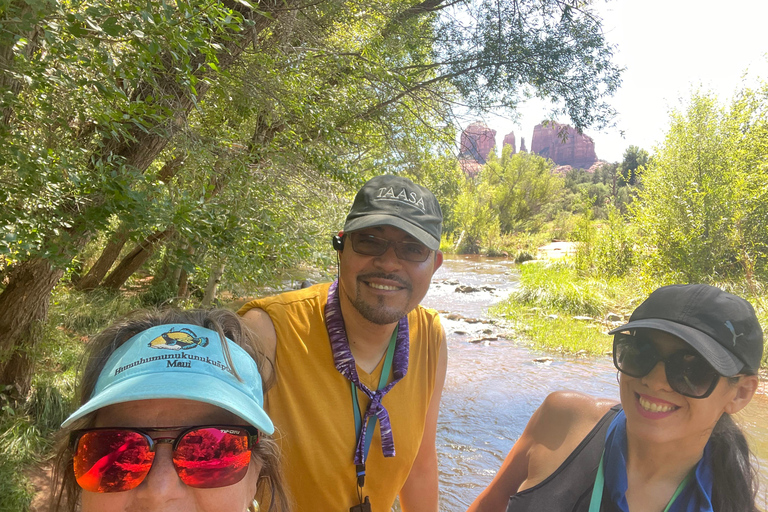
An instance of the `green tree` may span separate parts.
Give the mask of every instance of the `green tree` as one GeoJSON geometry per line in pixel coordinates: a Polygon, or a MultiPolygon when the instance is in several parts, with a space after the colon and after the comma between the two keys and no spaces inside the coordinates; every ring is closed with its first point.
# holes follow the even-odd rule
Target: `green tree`
{"type": "MultiPolygon", "coordinates": [[[[5,5],[0,47],[0,107],[2,113],[0,159],[0,225],[4,226],[0,248],[9,268],[0,298],[0,383],[15,383],[22,391],[29,385],[36,328],[45,317],[51,290],[96,235],[101,234],[111,247],[94,280],[122,250],[130,257],[110,281],[114,287],[136,268],[160,254],[185,254],[182,271],[189,273],[202,266],[222,267],[211,255],[218,248],[234,276],[248,271],[246,261],[272,261],[281,245],[274,229],[299,216],[284,215],[286,207],[323,209],[328,197],[343,196],[373,172],[406,172],[423,153],[451,142],[451,101],[462,98],[477,110],[499,105],[513,109],[530,93],[557,101],[579,128],[603,122],[611,112],[604,100],[619,85],[619,71],[612,63],[612,49],[604,42],[599,21],[582,1],[482,1],[460,4],[439,0],[361,2],[328,0],[317,3],[226,0],[204,3],[190,2],[85,0],[73,3],[9,1],[5,5]],[[232,197],[258,200],[240,222],[253,221],[252,230],[231,228],[246,207],[232,197]],[[228,232],[238,232],[238,249],[227,252],[228,232]],[[288,195],[297,202],[275,199],[274,190],[288,195]]],[[[284,235],[311,238],[321,213],[284,235]]]]}
{"type": "Polygon", "coordinates": [[[418,163],[404,173],[415,182],[424,186],[433,192],[437,198],[443,214],[443,232],[448,233],[454,232],[456,228],[455,212],[458,199],[465,181],[465,177],[455,157],[450,153],[435,155],[429,152],[425,152],[418,163]]]}
{"type": "Polygon", "coordinates": [[[456,248],[460,253],[479,254],[482,245],[490,239],[497,239],[500,233],[499,212],[492,205],[492,199],[493,190],[486,184],[482,182],[476,183],[470,180],[465,180],[460,194],[457,199],[453,213],[453,217],[455,225],[456,248]]]}
{"type": "Polygon", "coordinates": [[[498,214],[501,231],[505,233],[523,230],[535,231],[545,222],[554,217],[554,211],[560,206],[563,194],[563,178],[552,174],[552,164],[549,160],[531,153],[518,153],[513,155],[511,146],[504,146],[500,160],[492,156],[480,175],[480,181],[492,190],[491,206],[498,214]]]}
{"type": "MultiPolygon", "coordinates": [[[[739,134],[732,160],[739,177],[734,185],[737,189],[740,204],[736,205],[735,226],[736,245],[739,252],[739,260],[749,281],[757,274],[763,279],[768,278],[768,203],[768,163],[765,158],[768,153],[768,84],[764,84],[756,90],[747,89],[736,96],[730,107],[730,115],[739,127],[739,134]]],[[[753,291],[758,296],[758,289],[753,291]]]]}
{"type": "Polygon", "coordinates": [[[623,160],[620,166],[620,172],[624,183],[636,186],[642,174],[642,169],[649,163],[649,155],[647,151],[631,144],[625,151],[623,156],[623,160]]]}
{"type": "Polygon", "coordinates": [[[133,218],[141,217],[152,205],[142,199],[153,194],[157,185],[144,174],[219,74],[235,61],[247,42],[272,23],[270,18],[241,3],[207,5],[154,3],[115,5],[97,2],[76,5],[43,3],[33,16],[23,2],[10,2],[4,13],[7,20],[0,43],[4,59],[3,82],[13,84],[0,95],[5,121],[0,129],[4,136],[0,157],[0,175],[5,186],[0,210],[6,234],[2,249],[12,264],[6,287],[0,295],[0,382],[17,384],[22,391],[28,387],[33,362],[29,354],[36,341],[35,328],[46,316],[50,293],[67,266],[97,230],[106,229],[111,216],[119,212],[133,212],[133,218]]]}
{"type": "Polygon", "coordinates": [[[672,280],[690,282],[714,280],[742,275],[757,262],[765,262],[765,209],[761,200],[765,198],[766,167],[764,162],[766,96],[747,91],[728,108],[721,106],[713,95],[695,93],[684,112],[674,112],[671,117],[671,125],[663,143],[643,174],[643,186],[633,209],[635,221],[642,233],[648,271],[666,276],[672,280]]]}

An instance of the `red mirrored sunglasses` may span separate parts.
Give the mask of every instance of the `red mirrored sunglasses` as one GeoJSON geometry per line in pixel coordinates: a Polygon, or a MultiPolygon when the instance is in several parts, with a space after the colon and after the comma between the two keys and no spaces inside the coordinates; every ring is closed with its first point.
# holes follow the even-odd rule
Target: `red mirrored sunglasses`
{"type": "Polygon", "coordinates": [[[172,444],[172,461],[181,481],[189,486],[197,488],[214,488],[228,486],[239,482],[248,471],[252,449],[258,443],[259,430],[251,426],[216,426],[150,428],[146,429],[118,428],[97,428],[74,431],[71,435],[70,444],[73,454],[75,478],[79,486],[86,491],[102,493],[127,491],[138,486],[148,474],[154,461],[157,445],[161,443],[172,444]],[[182,430],[176,437],[152,437],[149,433],[176,431],[182,430]]]}

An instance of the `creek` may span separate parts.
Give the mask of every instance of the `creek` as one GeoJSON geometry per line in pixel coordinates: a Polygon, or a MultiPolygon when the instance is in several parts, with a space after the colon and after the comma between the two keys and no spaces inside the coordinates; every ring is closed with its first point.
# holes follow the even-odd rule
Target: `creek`
{"type": "MultiPolygon", "coordinates": [[[[463,512],[491,481],[506,455],[523,430],[529,418],[549,392],[568,389],[618,401],[617,374],[610,357],[580,357],[537,351],[518,340],[506,338],[503,323],[491,323],[488,307],[506,298],[517,285],[517,271],[512,261],[478,256],[447,256],[443,265],[434,275],[430,289],[422,304],[440,311],[448,342],[449,360],[437,432],[440,484],[440,510],[446,512],[463,512]],[[466,293],[456,291],[458,286],[470,286],[478,290],[466,293]]],[[[768,479],[768,396],[763,382],[761,391],[736,419],[743,426],[760,465],[761,491],[757,501],[760,507],[768,510],[768,498],[764,484],[768,479]]]]}

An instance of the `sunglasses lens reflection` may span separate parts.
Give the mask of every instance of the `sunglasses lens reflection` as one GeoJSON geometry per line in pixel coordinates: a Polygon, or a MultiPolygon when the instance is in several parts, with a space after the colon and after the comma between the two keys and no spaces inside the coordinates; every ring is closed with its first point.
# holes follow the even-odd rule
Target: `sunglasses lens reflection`
{"type": "Polygon", "coordinates": [[[353,250],[360,254],[371,256],[381,256],[389,249],[390,245],[394,246],[396,256],[400,259],[413,262],[424,262],[429,257],[431,250],[421,243],[404,241],[396,242],[381,238],[372,235],[357,233],[352,233],[350,236],[352,243],[353,250]]]}
{"type": "Polygon", "coordinates": [[[720,378],[717,373],[702,357],[695,354],[677,353],[670,357],[667,363],[667,376],[670,386],[676,391],[684,395],[694,397],[701,397],[708,396],[714,383],[720,378]]]}
{"type": "Polygon", "coordinates": [[[231,485],[241,480],[247,472],[251,456],[248,433],[244,431],[239,432],[235,430],[212,428],[201,428],[186,433],[180,441],[174,453],[173,462],[182,481],[187,485],[198,488],[213,488],[231,485]]]}
{"type": "Polygon", "coordinates": [[[617,369],[628,375],[635,377],[641,377],[647,375],[653,368],[656,364],[658,360],[656,351],[651,342],[647,340],[633,336],[622,334],[617,334],[614,341],[614,363],[617,369]]]}
{"type": "MultiPolygon", "coordinates": [[[[73,459],[75,477],[79,486],[86,491],[104,493],[127,491],[139,486],[151,469],[155,456],[151,440],[142,433],[128,429],[95,429],[85,431],[78,437],[73,459]]],[[[247,428],[234,427],[207,427],[195,428],[183,433],[174,444],[172,459],[178,476],[185,485],[197,488],[213,488],[229,486],[240,481],[247,473],[251,458],[251,440],[257,443],[256,431],[250,432],[247,428]]]]}
{"type": "Polygon", "coordinates": [[[74,458],[74,473],[78,485],[86,491],[103,493],[124,491],[132,489],[139,485],[150,470],[155,454],[151,449],[149,441],[139,433],[126,430],[99,430],[85,433],[79,438],[74,458]]]}

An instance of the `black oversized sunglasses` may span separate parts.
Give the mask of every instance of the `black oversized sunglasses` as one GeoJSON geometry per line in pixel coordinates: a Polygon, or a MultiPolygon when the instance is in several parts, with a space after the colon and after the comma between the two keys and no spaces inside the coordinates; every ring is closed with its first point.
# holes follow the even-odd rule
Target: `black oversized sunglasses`
{"type": "Polygon", "coordinates": [[[618,333],[614,336],[613,351],[613,358],[615,367],[624,374],[637,378],[643,377],[649,374],[659,361],[664,362],[665,373],[668,384],[675,392],[688,397],[702,399],[708,397],[713,391],[717,385],[720,375],[703,357],[692,349],[685,349],[677,351],[663,358],[647,334],[641,333],[630,334],[626,333],[618,333]]]}
{"type": "Polygon", "coordinates": [[[380,256],[384,254],[390,246],[394,246],[395,254],[399,259],[412,262],[422,262],[426,261],[432,251],[429,248],[419,242],[401,241],[393,241],[367,234],[354,232],[348,235],[351,240],[353,250],[360,254],[370,256],[380,256]]]}

